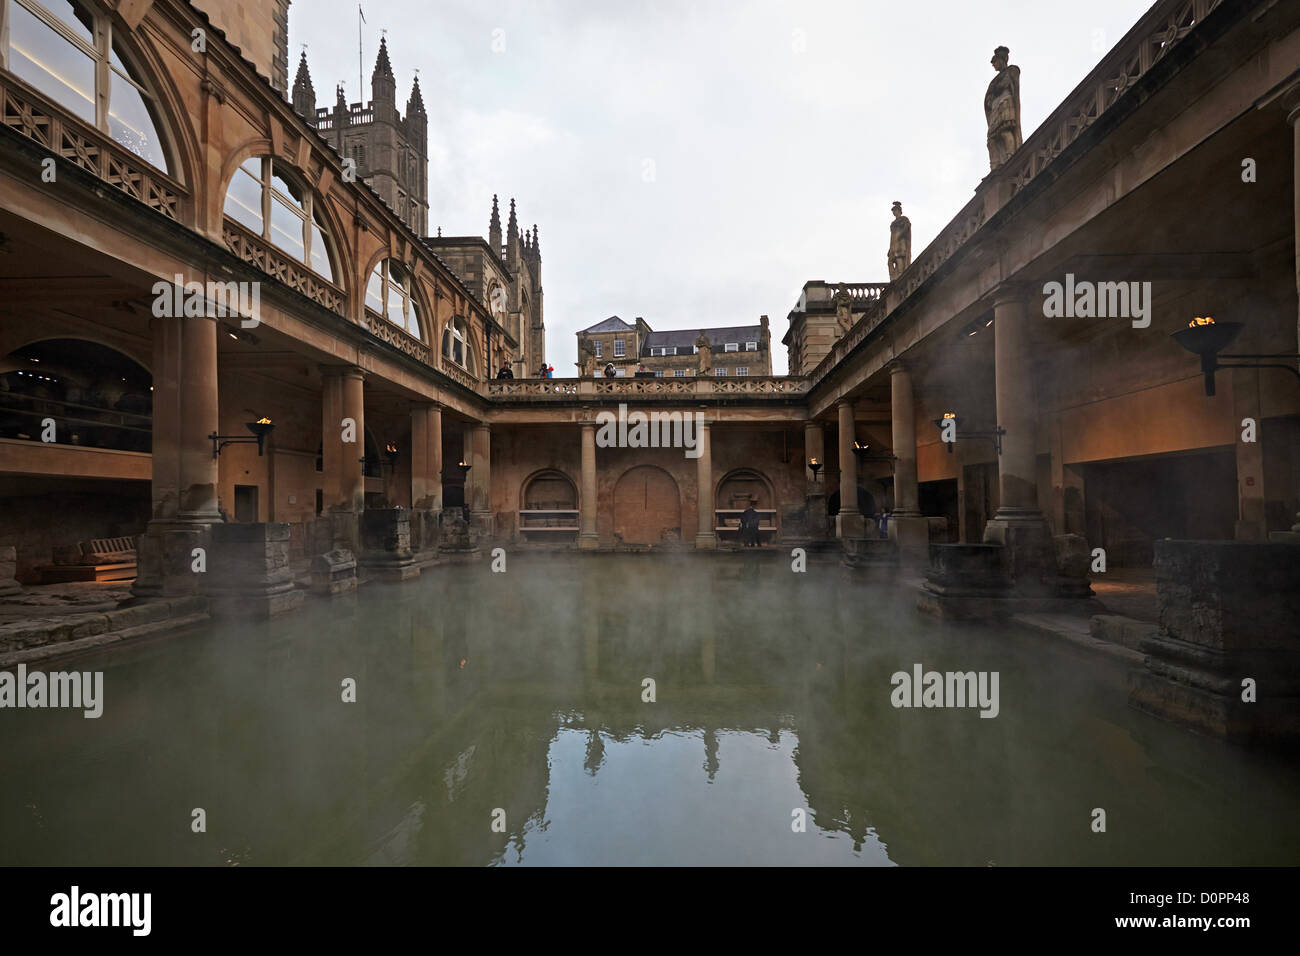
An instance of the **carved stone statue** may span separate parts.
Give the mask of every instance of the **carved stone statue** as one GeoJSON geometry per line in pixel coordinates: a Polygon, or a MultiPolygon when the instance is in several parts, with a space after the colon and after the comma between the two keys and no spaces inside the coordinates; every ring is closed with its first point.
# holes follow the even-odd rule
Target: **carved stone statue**
{"type": "Polygon", "coordinates": [[[903,214],[901,202],[895,201],[892,207],[894,219],[890,225],[890,240],[888,254],[888,273],[891,281],[898,277],[908,266],[911,260],[911,220],[903,214]]]}
{"type": "Polygon", "coordinates": [[[698,351],[698,365],[697,374],[702,375],[707,374],[711,367],[711,343],[707,336],[702,333],[697,339],[695,344],[698,351]]]}
{"type": "Polygon", "coordinates": [[[594,346],[589,338],[584,335],[579,341],[579,377],[588,378],[594,377],[596,358],[594,346]]]}
{"type": "Polygon", "coordinates": [[[991,169],[995,169],[1007,161],[1022,143],[1020,108],[1020,68],[1009,64],[1009,48],[1000,45],[995,51],[991,61],[996,73],[986,92],[984,103],[988,129],[987,140],[991,169]]]}
{"type": "Polygon", "coordinates": [[[841,337],[849,332],[852,325],[851,309],[853,300],[851,295],[848,291],[841,289],[833,298],[836,310],[836,318],[838,330],[837,337],[841,337]]]}

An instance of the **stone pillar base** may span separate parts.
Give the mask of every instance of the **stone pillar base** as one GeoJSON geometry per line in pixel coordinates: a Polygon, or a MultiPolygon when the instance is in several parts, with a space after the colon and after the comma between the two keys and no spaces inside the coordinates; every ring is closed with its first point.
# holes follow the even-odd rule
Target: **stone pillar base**
{"type": "Polygon", "coordinates": [[[695,550],[717,550],[717,538],[716,534],[701,534],[696,534],[695,541],[695,550]]]}
{"type": "Polygon", "coordinates": [[[580,533],[578,537],[577,545],[580,550],[593,550],[598,548],[599,544],[599,539],[597,533],[580,533]]]}
{"type": "Polygon", "coordinates": [[[843,541],[842,562],[845,566],[856,569],[897,566],[899,562],[898,546],[895,542],[881,538],[850,538],[843,541]]]}
{"type": "Polygon", "coordinates": [[[420,572],[410,547],[410,520],[408,511],[401,507],[390,509],[375,509],[362,512],[361,527],[363,549],[358,563],[372,580],[384,582],[400,582],[418,577],[420,572]]]}
{"type": "Polygon", "coordinates": [[[463,558],[478,556],[478,533],[466,519],[463,508],[449,508],[443,510],[440,516],[439,554],[463,558]]]}
{"type": "Polygon", "coordinates": [[[890,516],[888,523],[888,535],[890,540],[896,543],[900,561],[903,565],[911,567],[927,567],[929,562],[929,520],[918,514],[895,514],[890,516]]]}
{"type": "Polygon", "coordinates": [[[408,512],[409,518],[409,528],[410,548],[414,555],[434,556],[439,549],[440,533],[439,524],[440,512],[432,509],[412,509],[408,512]]]}
{"type": "Polygon", "coordinates": [[[1141,641],[1140,649],[1146,654],[1143,666],[1129,674],[1130,704],[1140,710],[1214,736],[1240,742],[1262,739],[1300,740],[1300,640],[1296,623],[1300,618],[1300,562],[1294,545],[1278,542],[1179,541],[1161,540],[1154,542],[1160,632],[1141,641]],[[1253,694],[1247,692],[1246,681],[1254,681],[1253,694]]]}
{"type": "Polygon", "coordinates": [[[956,620],[994,620],[1006,616],[1010,611],[1007,600],[1009,592],[1004,570],[1003,547],[993,544],[938,544],[929,546],[930,567],[918,597],[917,610],[940,618],[956,620]]]}
{"type": "Polygon", "coordinates": [[[1003,508],[985,524],[984,544],[1002,545],[1003,573],[1007,583],[1018,596],[1043,596],[1052,594],[1057,573],[1055,548],[1050,528],[1040,512],[1015,513],[1003,508]]]}
{"type": "Polygon", "coordinates": [[[137,575],[131,589],[134,600],[148,600],[160,597],[182,596],[198,593],[204,575],[212,570],[212,542],[211,531],[216,525],[175,520],[156,519],[150,522],[145,533],[139,536],[137,543],[137,575]],[[194,571],[194,548],[202,548],[205,553],[204,562],[208,570],[200,574],[194,571]]]}
{"type": "Polygon", "coordinates": [[[866,519],[861,513],[841,513],[835,516],[836,536],[841,539],[856,538],[866,537],[866,519]]]}
{"type": "Polygon", "coordinates": [[[288,523],[214,524],[211,531],[212,544],[208,557],[208,568],[202,582],[202,591],[208,598],[212,616],[268,617],[297,608],[304,602],[304,593],[294,589],[294,580],[289,558],[290,527],[288,523]]]}

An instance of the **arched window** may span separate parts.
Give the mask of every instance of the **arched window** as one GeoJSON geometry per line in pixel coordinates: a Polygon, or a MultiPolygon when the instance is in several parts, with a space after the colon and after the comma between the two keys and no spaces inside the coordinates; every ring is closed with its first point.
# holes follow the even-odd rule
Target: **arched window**
{"type": "Polygon", "coordinates": [[[418,339],[424,340],[422,316],[413,294],[413,283],[407,270],[399,263],[392,259],[385,259],[378,264],[370,276],[366,296],[366,306],[418,339]]]}
{"type": "Polygon", "coordinates": [[[82,0],[4,0],[7,40],[4,65],[8,70],[163,172],[169,169],[157,119],[156,100],[119,41],[113,36],[110,18],[82,0]]]}
{"type": "Polygon", "coordinates": [[[314,195],[291,174],[281,169],[271,157],[251,157],[236,170],[228,189],[224,209],[225,213],[264,239],[306,265],[328,281],[333,280],[327,233],[320,215],[314,207],[314,195]]]}
{"type": "Polygon", "coordinates": [[[458,365],[472,372],[472,365],[468,337],[468,328],[463,317],[454,317],[448,321],[443,336],[442,349],[443,355],[458,365]]]}

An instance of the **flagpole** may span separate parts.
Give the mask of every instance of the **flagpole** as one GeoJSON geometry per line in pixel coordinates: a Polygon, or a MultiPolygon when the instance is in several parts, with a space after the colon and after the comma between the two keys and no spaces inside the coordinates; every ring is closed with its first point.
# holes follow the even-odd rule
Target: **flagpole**
{"type": "Polygon", "coordinates": [[[362,34],[362,23],[364,20],[361,4],[358,4],[358,13],[359,17],[358,24],[358,94],[359,100],[364,106],[363,84],[363,57],[362,34]]]}

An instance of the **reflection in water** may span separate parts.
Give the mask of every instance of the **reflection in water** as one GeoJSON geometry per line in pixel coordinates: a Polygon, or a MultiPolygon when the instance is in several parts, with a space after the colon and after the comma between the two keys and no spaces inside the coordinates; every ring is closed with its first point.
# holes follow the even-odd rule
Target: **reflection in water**
{"type": "Polygon", "coordinates": [[[867,584],[828,564],[794,575],[786,561],[752,553],[708,558],[517,556],[506,574],[491,574],[487,563],[439,568],[411,586],[367,588],[349,601],[314,605],[283,622],[214,626],[206,632],[84,656],[76,668],[106,671],[104,717],[85,721],[78,712],[0,710],[0,863],[9,864],[884,864],[1294,864],[1300,861],[1300,836],[1283,822],[1300,810],[1300,773],[1278,760],[1191,735],[1128,709],[1122,672],[1073,649],[991,630],[941,625],[915,614],[908,594],[884,579],[867,584]],[[943,671],[999,671],[1002,711],[990,721],[971,709],[893,709],[890,674],[917,664],[943,671]],[[1089,831],[1093,807],[1107,809],[1109,833],[1089,831]],[[194,807],[207,812],[208,833],[189,832],[194,807]],[[341,702],[341,681],[356,679],[357,703],[341,702]],[[646,678],[655,681],[654,703],[641,699],[646,678]],[[791,824],[803,812],[806,833],[791,824]]]}

